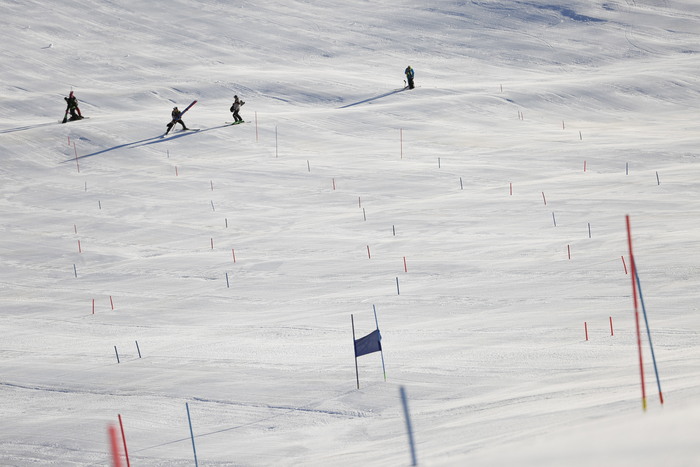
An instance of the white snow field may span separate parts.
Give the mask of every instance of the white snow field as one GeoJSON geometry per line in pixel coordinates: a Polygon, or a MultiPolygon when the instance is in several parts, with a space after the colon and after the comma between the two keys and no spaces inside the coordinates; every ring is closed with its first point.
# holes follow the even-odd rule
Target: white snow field
{"type": "Polygon", "coordinates": [[[397,466],[412,464],[400,387],[407,393],[418,466],[700,466],[700,196],[700,78],[700,3],[693,0],[302,1],[3,0],[0,4],[0,464],[4,466],[112,466],[108,429],[122,421],[131,466],[397,466]],[[358,358],[360,389],[356,388],[351,313],[358,338],[375,330],[374,306],[381,331],[386,382],[379,352],[358,358]],[[626,215],[629,219],[644,308],[638,302],[645,383],[641,383],[626,215]],[[183,118],[191,132],[176,130],[161,139],[173,105],[181,108],[199,100],[183,118]],[[88,119],[59,125],[71,89],[88,119]],[[242,98],[244,125],[226,126],[234,94],[242,98]],[[642,311],[647,315],[664,400],[662,405],[642,311]],[[416,69],[416,89],[403,91],[405,66],[416,69]]]}

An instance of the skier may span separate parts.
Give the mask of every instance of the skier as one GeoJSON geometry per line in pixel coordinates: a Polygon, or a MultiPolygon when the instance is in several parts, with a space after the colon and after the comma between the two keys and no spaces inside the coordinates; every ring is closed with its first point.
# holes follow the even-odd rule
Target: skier
{"type": "Polygon", "coordinates": [[[77,99],[74,95],[74,91],[71,91],[68,97],[63,97],[67,104],[67,107],[65,113],[64,118],[62,122],[66,124],[69,111],[71,115],[70,121],[78,120],[83,118],[81,112],[79,108],[77,99]]]}
{"type": "Polygon", "coordinates": [[[231,107],[230,106],[230,110],[234,119],[234,124],[243,122],[243,120],[240,116],[239,113],[241,106],[245,104],[245,102],[240,100],[239,99],[237,95],[234,96],[234,101],[231,107]]]}
{"type": "Polygon", "coordinates": [[[181,114],[182,114],[177,107],[174,107],[171,113],[172,120],[171,121],[167,126],[167,130],[165,134],[167,135],[174,125],[178,123],[182,125],[183,131],[188,129],[185,124],[181,119],[181,114]]]}
{"type": "Polygon", "coordinates": [[[414,89],[414,70],[410,67],[412,66],[408,66],[405,70],[405,74],[407,79],[408,85],[408,89],[414,89]]]}

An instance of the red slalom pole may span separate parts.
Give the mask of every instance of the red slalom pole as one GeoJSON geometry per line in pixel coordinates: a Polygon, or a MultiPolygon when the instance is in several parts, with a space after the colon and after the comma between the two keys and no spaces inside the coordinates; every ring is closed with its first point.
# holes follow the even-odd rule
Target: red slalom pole
{"type": "Polygon", "coordinates": [[[613,322],[612,317],[609,317],[610,327],[611,332],[611,336],[614,336],[613,322]]]}
{"type": "Polygon", "coordinates": [[[632,290],[636,327],[640,373],[642,397],[642,406],[644,411],[646,411],[647,404],[646,399],[646,392],[644,378],[644,374],[642,350],[641,337],[639,318],[639,311],[637,295],[637,289],[635,279],[635,264],[632,246],[631,229],[629,215],[626,215],[626,222],[628,241],[632,282],[632,290]]]}
{"type": "Polygon", "coordinates": [[[587,322],[584,322],[585,336],[586,341],[588,341],[589,340],[588,335],[587,322]]]}
{"type": "Polygon", "coordinates": [[[404,271],[407,272],[407,265],[406,258],[404,255],[403,259],[404,267],[404,271]]]}
{"type": "Polygon", "coordinates": [[[626,276],[628,273],[628,272],[626,264],[624,257],[625,256],[621,256],[621,257],[623,264],[624,269],[626,276]]]}
{"type": "Polygon", "coordinates": [[[110,446],[112,455],[113,463],[113,467],[122,467],[121,458],[120,460],[118,444],[117,433],[116,427],[111,423],[108,428],[108,432],[110,440],[110,446]]]}
{"type": "Polygon", "coordinates": [[[121,415],[119,414],[118,413],[118,418],[120,426],[123,443],[126,462],[127,463],[127,467],[130,467],[130,463],[127,446],[122,419],[121,415]]]}

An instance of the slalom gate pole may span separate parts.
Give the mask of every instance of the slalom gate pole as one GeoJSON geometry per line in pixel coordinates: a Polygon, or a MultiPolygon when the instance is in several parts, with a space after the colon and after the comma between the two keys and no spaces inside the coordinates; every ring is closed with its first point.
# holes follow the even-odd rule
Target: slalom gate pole
{"type": "MultiPolygon", "coordinates": [[[[385,382],[387,381],[385,365],[383,354],[383,348],[380,352],[381,358],[384,377],[385,382]]],[[[377,306],[373,305],[373,308],[376,326],[377,331],[380,331],[379,330],[376,307],[377,306]]],[[[381,336],[380,338],[380,344],[381,342],[381,336]]]]}
{"type": "Polygon", "coordinates": [[[644,373],[642,351],[639,317],[638,303],[635,279],[636,272],[632,246],[631,229],[629,215],[626,215],[626,222],[630,263],[632,282],[632,291],[634,307],[635,318],[637,338],[640,373],[642,397],[642,405],[643,411],[646,411],[647,404],[646,401],[646,392],[644,378],[644,373]]]}
{"type": "Polygon", "coordinates": [[[662,392],[658,370],[649,326],[642,292],[641,285],[636,264],[633,269],[635,274],[636,280],[640,301],[642,307],[644,319],[646,327],[648,340],[649,342],[654,369],[659,393],[660,403],[663,405],[664,402],[662,392]]]}
{"type": "Polygon", "coordinates": [[[121,459],[119,455],[118,441],[117,436],[117,431],[116,427],[111,423],[108,428],[108,433],[110,440],[110,446],[112,457],[113,463],[113,467],[122,467],[121,459]]]}
{"type": "Polygon", "coordinates": [[[130,467],[130,463],[127,446],[122,419],[121,414],[118,414],[118,419],[119,421],[122,438],[124,449],[125,457],[127,465],[127,467],[130,467]]]}
{"type": "Polygon", "coordinates": [[[186,403],[186,407],[188,419],[189,427],[191,438],[193,450],[194,455],[195,467],[198,467],[198,463],[196,451],[195,442],[193,432],[192,425],[188,403],[186,403]]]}
{"type": "Polygon", "coordinates": [[[355,360],[356,377],[357,385],[357,389],[361,388],[360,387],[359,382],[359,373],[357,360],[357,356],[355,346],[355,337],[354,318],[352,314],[351,315],[352,332],[353,342],[353,352],[355,360]]]}

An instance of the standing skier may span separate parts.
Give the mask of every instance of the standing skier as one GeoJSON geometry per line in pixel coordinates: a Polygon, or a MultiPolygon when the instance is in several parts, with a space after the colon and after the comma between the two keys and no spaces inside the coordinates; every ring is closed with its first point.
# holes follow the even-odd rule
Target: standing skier
{"type": "Polygon", "coordinates": [[[68,119],[67,118],[69,111],[71,115],[70,121],[82,119],[80,108],[79,110],[77,98],[74,95],[74,91],[71,91],[68,97],[63,97],[67,104],[67,106],[62,123],[66,123],[68,119]]]}
{"type": "Polygon", "coordinates": [[[412,66],[408,66],[405,70],[405,74],[407,79],[409,89],[414,89],[414,74],[415,76],[414,70],[410,67],[412,66]]]}
{"type": "Polygon", "coordinates": [[[178,123],[182,125],[183,131],[188,129],[183,121],[182,122],[181,116],[182,114],[177,107],[174,107],[171,113],[172,120],[171,121],[167,126],[167,130],[165,134],[167,135],[174,125],[178,123]]]}
{"type": "Polygon", "coordinates": [[[243,122],[242,116],[241,118],[239,114],[239,113],[241,106],[245,104],[245,102],[240,100],[239,99],[237,95],[234,96],[234,101],[231,107],[230,106],[230,110],[234,119],[234,124],[243,122]]]}

